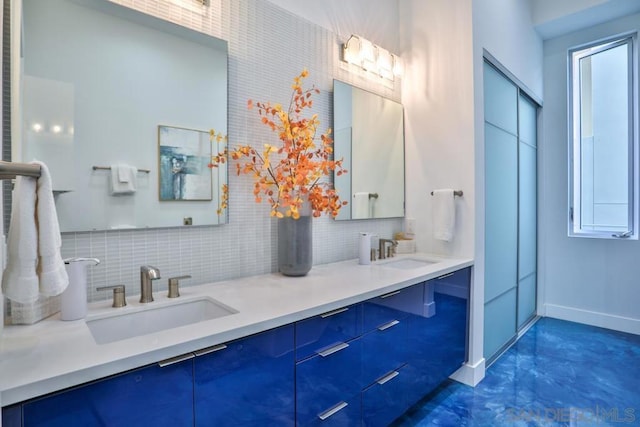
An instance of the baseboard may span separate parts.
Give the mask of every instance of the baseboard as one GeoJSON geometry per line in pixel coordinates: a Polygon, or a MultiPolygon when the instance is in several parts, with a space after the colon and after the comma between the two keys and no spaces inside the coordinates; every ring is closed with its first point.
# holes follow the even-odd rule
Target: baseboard
{"type": "Polygon", "coordinates": [[[576,322],[633,334],[640,335],[640,319],[636,319],[580,309],[552,304],[545,304],[544,314],[547,317],[576,322]]]}
{"type": "Polygon", "coordinates": [[[485,359],[483,358],[473,365],[468,363],[464,364],[463,366],[451,375],[450,378],[461,383],[474,387],[484,378],[485,374],[485,359]]]}

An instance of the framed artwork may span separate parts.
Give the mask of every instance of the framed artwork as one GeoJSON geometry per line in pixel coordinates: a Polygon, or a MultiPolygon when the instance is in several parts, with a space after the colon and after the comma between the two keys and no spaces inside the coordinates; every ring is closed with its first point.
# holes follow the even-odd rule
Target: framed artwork
{"type": "Polygon", "coordinates": [[[158,130],[159,156],[159,201],[212,201],[212,172],[208,165],[211,161],[211,144],[209,140],[209,132],[182,128],[159,125],[158,130]]]}

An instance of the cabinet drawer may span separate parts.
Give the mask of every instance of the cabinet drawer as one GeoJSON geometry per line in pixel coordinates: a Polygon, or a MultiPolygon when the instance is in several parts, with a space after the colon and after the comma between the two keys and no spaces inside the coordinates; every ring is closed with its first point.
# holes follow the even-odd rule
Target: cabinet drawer
{"type": "Polygon", "coordinates": [[[221,426],[225,425],[242,426],[293,426],[295,422],[293,326],[289,325],[197,352],[194,365],[195,426],[221,426]]]}
{"type": "Polygon", "coordinates": [[[361,394],[358,393],[350,398],[352,399],[338,401],[317,414],[298,414],[297,422],[297,426],[312,427],[345,427],[350,426],[359,427],[362,425],[361,420],[362,415],[361,400],[361,394]]]}
{"type": "Polygon", "coordinates": [[[459,298],[468,299],[469,298],[470,266],[457,271],[449,273],[428,281],[427,283],[433,285],[436,292],[457,297],[459,298]]]}
{"type": "Polygon", "coordinates": [[[369,427],[384,427],[390,425],[392,421],[402,415],[409,407],[406,397],[407,382],[409,378],[407,374],[406,369],[403,367],[387,373],[376,382],[363,391],[362,395],[363,417],[363,425],[369,427]]]}
{"type": "Polygon", "coordinates": [[[152,365],[30,401],[23,405],[24,427],[45,426],[49,427],[90,426],[193,426],[193,404],[192,359],[163,367],[152,365]]]}
{"type": "Polygon", "coordinates": [[[297,416],[299,420],[312,420],[319,414],[341,401],[346,401],[361,391],[361,342],[359,338],[345,343],[341,343],[328,349],[323,355],[319,354],[296,364],[296,390],[297,416]]]}
{"type": "Polygon", "coordinates": [[[351,306],[342,308],[311,318],[300,321],[295,324],[296,348],[296,360],[299,361],[309,357],[315,355],[317,350],[325,348],[333,343],[349,341],[362,334],[362,308],[361,304],[351,306]]]}
{"type": "Polygon", "coordinates": [[[399,320],[405,317],[410,313],[418,314],[422,313],[423,289],[422,283],[403,289],[385,294],[379,297],[368,300],[363,303],[363,330],[365,333],[369,331],[374,330],[380,326],[394,320],[399,320]]]}
{"type": "Polygon", "coordinates": [[[22,427],[22,409],[20,404],[15,404],[15,405],[7,407],[2,408],[2,417],[0,425],[6,427],[22,427]]]}
{"type": "Polygon", "coordinates": [[[407,345],[408,331],[407,318],[399,320],[393,320],[373,331],[366,334],[361,338],[362,342],[362,371],[363,387],[368,386],[390,371],[398,368],[407,362],[407,345]]]}

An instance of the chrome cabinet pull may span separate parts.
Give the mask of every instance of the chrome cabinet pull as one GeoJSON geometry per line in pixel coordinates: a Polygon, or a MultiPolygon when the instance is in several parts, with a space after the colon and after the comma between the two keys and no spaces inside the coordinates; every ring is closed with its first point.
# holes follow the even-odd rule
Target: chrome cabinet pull
{"type": "Polygon", "coordinates": [[[399,372],[397,371],[392,371],[376,381],[378,385],[383,385],[386,383],[399,375],[399,372]]]}
{"type": "Polygon", "coordinates": [[[438,280],[453,276],[456,273],[454,272],[450,273],[449,273],[436,278],[435,280],[438,280]]]}
{"type": "Polygon", "coordinates": [[[396,320],[394,320],[382,325],[377,328],[379,331],[383,331],[392,327],[400,323],[400,321],[396,320]]]}
{"type": "Polygon", "coordinates": [[[320,315],[321,318],[327,318],[347,311],[350,309],[347,307],[339,309],[320,315]]]}
{"type": "Polygon", "coordinates": [[[195,356],[201,356],[215,352],[223,350],[227,348],[227,345],[223,344],[219,344],[214,346],[199,350],[195,352],[195,356]]]}
{"type": "Polygon", "coordinates": [[[383,299],[391,297],[397,295],[401,293],[401,290],[397,290],[399,291],[396,291],[380,296],[380,299],[383,299]]]}
{"type": "Polygon", "coordinates": [[[343,401],[333,407],[319,414],[318,413],[318,418],[323,421],[330,417],[341,410],[348,406],[348,403],[347,403],[343,401]]]}
{"type": "Polygon", "coordinates": [[[315,352],[322,357],[326,357],[337,352],[349,347],[349,344],[343,342],[335,345],[327,349],[320,351],[315,352]]]}
{"type": "Polygon", "coordinates": [[[183,355],[182,355],[171,358],[158,362],[158,365],[162,368],[181,362],[187,360],[191,359],[195,357],[194,353],[188,353],[183,355]]]}

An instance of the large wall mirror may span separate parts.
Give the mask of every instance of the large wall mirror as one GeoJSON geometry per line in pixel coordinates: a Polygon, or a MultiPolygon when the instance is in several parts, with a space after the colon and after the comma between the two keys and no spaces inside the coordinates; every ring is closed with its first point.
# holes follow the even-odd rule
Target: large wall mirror
{"type": "Polygon", "coordinates": [[[341,209],[337,220],[404,217],[405,211],[405,181],[403,108],[401,104],[334,79],[334,151],[336,159],[343,158],[348,173],[340,176],[334,176],[335,186],[343,200],[347,200],[349,204],[341,209]]]}
{"type": "Polygon", "coordinates": [[[19,121],[20,126],[14,125],[14,160],[27,162],[34,159],[45,161],[51,172],[61,231],[78,231],[221,224],[227,222],[226,212],[217,213],[222,186],[227,183],[226,167],[211,169],[207,167],[212,152],[224,148],[209,141],[209,128],[227,134],[227,42],[138,12],[104,0],[22,0],[22,59],[14,52],[14,59],[20,67],[18,102],[14,103],[13,119],[19,121]],[[126,194],[131,183],[135,184],[135,192],[126,194]]]}

